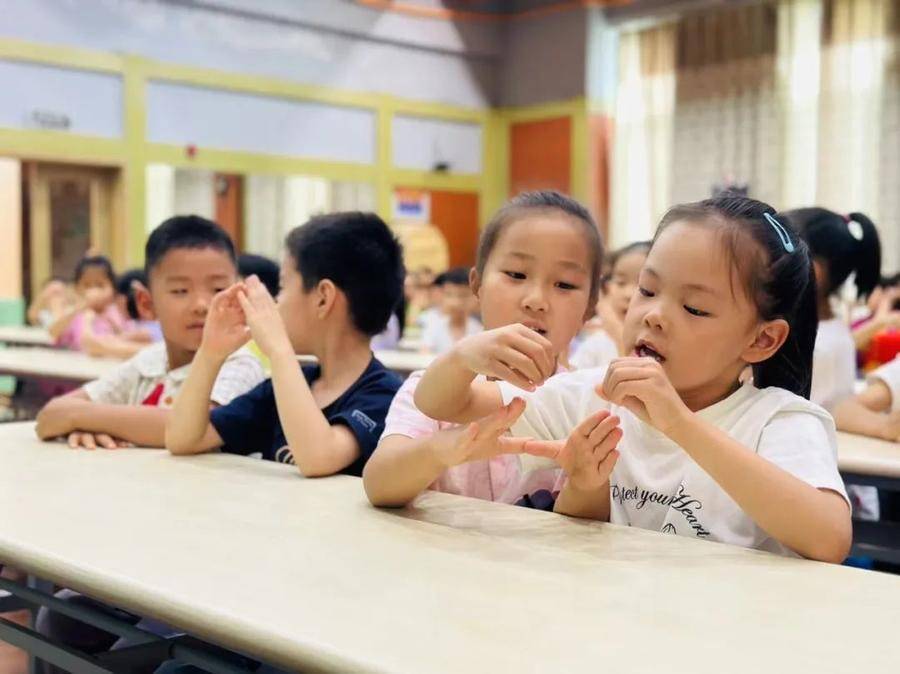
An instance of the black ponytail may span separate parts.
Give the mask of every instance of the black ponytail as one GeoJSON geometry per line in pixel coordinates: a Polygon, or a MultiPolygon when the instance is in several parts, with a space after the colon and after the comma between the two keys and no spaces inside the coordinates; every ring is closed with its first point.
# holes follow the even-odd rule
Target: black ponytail
{"type": "Polygon", "coordinates": [[[855,274],[854,282],[858,298],[865,298],[876,288],[880,280],[881,262],[881,248],[879,236],[874,223],[863,213],[852,213],[845,216],[823,208],[813,207],[792,210],[779,215],[780,220],[789,219],[809,246],[813,258],[822,260],[827,268],[827,283],[823,289],[826,295],[831,295],[843,285],[851,274],[855,274]]]}
{"type": "Polygon", "coordinates": [[[675,221],[705,222],[720,228],[730,261],[737,269],[747,295],[754,303],[762,321],[782,319],[789,324],[789,333],[784,343],[772,357],[752,366],[755,385],[761,388],[778,387],[808,399],[811,389],[813,354],[818,326],[816,282],[810,250],[787,219],[777,217],[774,209],[765,203],[739,195],[727,194],[720,197],[674,207],[664,216],[655,237],[669,224],[675,221]]]}

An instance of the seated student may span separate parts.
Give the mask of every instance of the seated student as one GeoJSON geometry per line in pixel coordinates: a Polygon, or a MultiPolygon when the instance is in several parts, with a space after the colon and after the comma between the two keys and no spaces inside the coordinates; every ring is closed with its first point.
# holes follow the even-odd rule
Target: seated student
{"type": "Polygon", "coordinates": [[[441,275],[441,299],[438,313],[431,317],[423,327],[422,340],[423,349],[428,352],[438,354],[445,353],[464,337],[480,333],[483,329],[480,321],[470,314],[472,291],[469,286],[469,269],[460,267],[450,270],[441,275]]]}
{"type": "Polygon", "coordinates": [[[145,340],[149,343],[161,341],[163,337],[161,328],[157,320],[147,320],[141,316],[137,303],[137,294],[141,288],[146,289],[147,285],[146,275],[143,268],[135,268],[122,273],[116,279],[116,304],[121,314],[127,317],[131,323],[131,330],[127,334],[137,341],[145,340]]]}
{"type": "MultiPolygon", "coordinates": [[[[145,267],[150,287],[137,289],[136,301],[143,313],[158,318],[163,334],[163,341],[147,347],[108,375],[48,403],[38,415],[36,431],[41,440],[67,435],[71,446],[115,448],[122,442],[161,448],[164,444],[165,421],[179,388],[183,384],[201,340],[202,331],[213,297],[236,281],[234,249],[226,233],[214,223],[196,216],[176,216],[164,222],[151,233],[145,247],[145,267]]],[[[245,350],[230,355],[205,401],[207,405],[225,405],[263,380],[262,368],[254,357],[245,350]]]]}
{"type": "MultiPolygon", "coordinates": [[[[815,207],[791,210],[784,214],[794,225],[807,243],[813,258],[817,285],[817,310],[819,322],[813,361],[811,400],[832,413],[840,402],[853,396],[857,372],[856,344],[848,322],[834,312],[832,305],[844,285],[852,275],[855,294],[858,299],[866,299],[880,281],[881,265],[881,249],[879,235],[874,223],[862,213],[851,213],[845,216],[823,208],[815,207]]],[[[867,520],[878,520],[880,516],[880,505],[876,487],[851,485],[849,489],[855,518],[867,520]]]]}
{"type": "Polygon", "coordinates": [[[75,304],[74,290],[68,286],[62,278],[54,277],[47,280],[30,304],[26,313],[27,322],[31,325],[48,329],[60,318],[67,313],[75,304]]]}
{"type": "Polygon", "coordinates": [[[568,476],[554,509],[564,514],[823,561],[841,562],[849,551],[852,534],[849,501],[836,463],[836,437],[832,417],[808,400],[817,321],[815,282],[809,250],[788,222],[779,222],[770,206],[745,197],[730,195],[671,208],[660,223],[626,318],[623,335],[629,357],[616,359],[609,367],[562,374],[548,379],[532,351],[519,347],[510,355],[487,350],[467,360],[446,356],[436,359],[419,383],[414,400],[422,412],[447,421],[466,422],[494,413],[521,397],[527,405],[511,428],[515,436],[534,438],[522,450],[555,455],[568,476]],[[501,362],[520,363],[499,382],[475,382],[475,372],[497,373],[501,362]],[[741,385],[740,376],[749,365],[754,381],[741,385]]]}
{"type": "Polygon", "coordinates": [[[243,253],[237,257],[238,272],[240,279],[244,280],[251,276],[255,276],[261,281],[268,291],[274,298],[279,293],[280,272],[279,265],[274,261],[264,256],[255,254],[243,253]]]}
{"type": "Polygon", "coordinates": [[[600,329],[589,336],[578,346],[570,360],[572,366],[577,369],[583,369],[602,366],[622,354],[622,335],[624,320],[630,301],[636,290],[639,275],[647,256],[651,242],[641,241],[630,244],[611,253],[608,262],[609,272],[602,285],[603,294],[597,303],[597,314],[601,322],[600,329]]]}
{"type": "MultiPolygon", "coordinates": [[[[597,297],[602,246],[597,228],[587,210],[577,202],[556,192],[521,193],[495,215],[483,231],[471,280],[472,288],[479,299],[486,332],[461,339],[445,357],[465,362],[490,347],[514,359],[513,346],[541,354],[543,372],[558,370],[558,356],[582,326],[597,297]]],[[[561,470],[551,461],[538,461],[516,455],[522,451],[523,442],[501,437],[522,407],[506,408],[468,428],[433,420],[418,409],[412,399],[423,371],[411,373],[392,402],[381,441],[364,471],[364,487],[373,506],[404,506],[425,489],[550,510],[561,483],[561,470]]],[[[500,368],[491,374],[502,375],[506,371],[500,368]]]]}
{"type": "Polygon", "coordinates": [[[377,443],[388,407],[401,381],[372,356],[368,340],[383,329],[402,292],[404,274],[401,248],[383,221],[374,214],[353,212],[317,216],[288,234],[277,305],[260,281],[252,276],[215,298],[191,372],[180,393],[166,430],[166,445],[173,454],[195,454],[221,447],[223,451],[247,455],[260,452],[265,459],[294,464],[307,477],[330,475],[341,472],[358,476],[377,443]],[[272,364],[272,377],[226,406],[208,412],[207,399],[223,361],[252,336],[272,364]],[[319,364],[300,367],[296,354],[313,354],[319,364]]]}

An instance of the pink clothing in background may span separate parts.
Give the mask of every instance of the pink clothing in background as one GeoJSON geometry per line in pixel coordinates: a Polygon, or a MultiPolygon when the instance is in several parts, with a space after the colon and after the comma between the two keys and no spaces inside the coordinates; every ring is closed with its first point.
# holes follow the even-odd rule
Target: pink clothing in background
{"type": "MultiPolygon", "coordinates": [[[[511,504],[534,505],[546,500],[535,496],[540,492],[545,492],[546,497],[554,497],[561,490],[565,477],[560,467],[553,461],[527,455],[507,454],[490,459],[474,461],[449,468],[430,486],[431,490],[511,504]]],[[[433,420],[417,409],[414,402],[414,392],[424,371],[416,371],[408,377],[394,398],[386,418],[383,439],[391,435],[400,435],[415,439],[430,436],[439,431],[460,427],[455,424],[433,420]]]]}
{"type": "MultiPolygon", "coordinates": [[[[91,320],[91,329],[94,335],[100,336],[117,334],[128,328],[130,324],[121,314],[116,306],[112,304],[99,314],[94,314],[91,320]]],[[[90,312],[84,311],[78,314],[71,322],[65,331],[61,334],[56,343],[57,346],[75,350],[82,350],[82,342],[90,312]]]]}

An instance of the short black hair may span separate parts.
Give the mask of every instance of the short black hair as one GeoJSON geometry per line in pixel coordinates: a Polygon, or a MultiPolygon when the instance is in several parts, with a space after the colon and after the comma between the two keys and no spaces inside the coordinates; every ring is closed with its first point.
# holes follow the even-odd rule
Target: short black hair
{"type": "Polygon", "coordinates": [[[119,275],[115,285],[116,293],[126,297],[126,302],[127,312],[130,318],[137,321],[140,317],[137,308],[133,284],[136,280],[146,287],[146,276],[143,269],[139,268],[135,268],[126,271],[119,275]]]}
{"type": "Polygon", "coordinates": [[[74,272],[74,283],[77,284],[87,269],[95,267],[102,268],[108,277],[111,284],[115,285],[115,275],[112,264],[108,258],[104,256],[96,255],[98,256],[90,256],[82,257],[76,265],[74,272]]]}
{"type": "Polygon", "coordinates": [[[194,249],[211,248],[225,252],[236,266],[236,255],[234,245],[227,233],[213,221],[196,215],[181,215],[169,218],[155,228],[148,238],[145,247],[145,274],[148,280],[153,269],[169,251],[177,249],[194,249]]]}
{"type": "Polygon", "coordinates": [[[585,244],[591,256],[589,307],[589,312],[595,305],[599,295],[604,252],[602,240],[597,224],[587,208],[571,197],[553,190],[541,190],[520,193],[504,205],[484,228],[479,241],[476,258],[476,269],[479,277],[483,277],[486,264],[502,233],[512,223],[535,212],[547,211],[560,213],[578,222],[585,236],[585,244]]]}
{"type": "Polygon", "coordinates": [[[444,272],[441,276],[441,283],[438,285],[469,285],[469,267],[455,267],[444,272]]]}
{"type": "Polygon", "coordinates": [[[238,256],[237,261],[238,274],[243,279],[255,274],[273,297],[277,295],[279,291],[280,279],[279,280],[280,269],[279,265],[274,261],[264,256],[255,254],[243,253],[238,256]]]}
{"type": "Polygon", "coordinates": [[[292,230],[286,238],[286,247],[303,279],[304,290],[308,292],[323,280],[330,280],[347,295],[350,316],[356,328],[363,334],[373,336],[383,331],[391,315],[401,300],[405,275],[401,246],[383,220],[374,213],[354,212],[341,212],[313,217],[307,223],[292,230]]]}

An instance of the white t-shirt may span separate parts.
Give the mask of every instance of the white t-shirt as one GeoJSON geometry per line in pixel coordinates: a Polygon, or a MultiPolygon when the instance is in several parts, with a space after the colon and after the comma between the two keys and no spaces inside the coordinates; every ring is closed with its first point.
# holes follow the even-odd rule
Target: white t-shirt
{"type": "MultiPolygon", "coordinates": [[[[83,390],[93,402],[105,404],[138,405],[145,404],[168,408],[172,407],[175,398],[190,370],[190,363],[172,371],[168,367],[168,357],[164,342],[158,342],[142,350],[107,375],[84,385],[83,390]]],[[[229,356],[221,367],[210,396],[211,401],[219,405],[225,405],[263,381],[265,374],[260,363],[254,355],[244,347],[229,356]]]]}
{"type": "Polygon", "coordinates": [[[603,330],[599,330],[588,337],[578,346],[568,363],[575,369],[586,369],[606,366],[614,359],[619,357],[618,348],[614,340],[603,330]]]}
{"type": "Polygon", "coordinates": [[[831,410],[839,402],[853,395],[856,376],[856,349],[850,329],[841,319],[834,318],[819,322],[814,352],[811,399],[815,403],[831,410]]]}
{"type": "MultiPolygon", "coordinates": [[[[449,317],[444,314],[438,314],[427,321],[423,329],[422,338],[422,346],[429,352],[435,354],[441,354],[451,350],[456,342],[453,337],[450,327],[449,317]]],[[[464,337],[480,333],[483,329],[482,324],[473,317],[469,316],[466,321],[464,337]]]]}
{"type": "MultiPolygon", "coordinates": [[[[618,448],[621,453],[611,476],[610,519],[612,523],[761,549],[789,556],[797,556],[762,530],[678,445],[628,411],[604,401],[594,393],[593,387],[604,379],[605,367],[558,375],[531,394],[504,382],[500,384],[504,403],[517,396],[526,399],[527,409],[512,428],[513,434],[544,439],[565,439],[579,422],[600,409],[610,409],[620,418],[623,435],[618,448]]],[[[779,388],[758,389],[748,382],[727,398],[703,410],[697,414],[772,463],[816,488],[830,489],[848,498],[836,462],[836,435],[833,420],[826,411],[804,399],[779,388]]]]}

